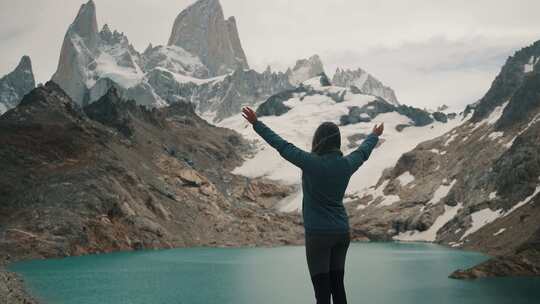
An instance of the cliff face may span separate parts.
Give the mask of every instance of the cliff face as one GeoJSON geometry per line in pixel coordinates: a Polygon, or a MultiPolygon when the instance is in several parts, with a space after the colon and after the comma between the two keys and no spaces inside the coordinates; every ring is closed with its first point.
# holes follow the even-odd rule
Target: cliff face
{"type": "Polygon", "coordinates": [[[91,73],[95,70],[97,57],[99,56],[98,43],[98,32],[96,14],[96,8],[94,2],[90,0],[88,3],[82,5],[75,19],[66,32],[62,46],[57,70],[51,79],[61,85],[64,90],[75,100],[81,104],[85,101],[88,84],[93,78],[91,73]]]}
{"type": "Polygon", "coordinates": [[[468,278],[487,276],[540,274],[538,246],[540,187],[540,152],[538,143],[540,139],[540,75],[536,58],[540,57],[540,42],[519,51],[509,59],[484,97],[477,103],[469,107],[469,112],[464,123],[445,134],[420,144],[413,150],[402,155],[395,166],[387,169],[375,186],[349,206],[352,217],[351,222],[358,238],[364,236],[373,239],[394,239],[408,241],[433,241],[455,247],[480,250],[496,256],[493,260],[471,269],[454,273],[453,277],[468,278]]]}
{"type": "Polygon", "coordinates": [[[11,72],[0,79],[0,115],[17,105],[23,97],[26,94],[35,87],[35,82],[30,57],[24,55],[15,69],[11,72]]]}
{"type": "Polygon", "coordinates": [[[235,19],[231,17],[227,20],[224,19],[223,10],[218,0],[199,0],[181,12],[176,18],[168,44],[178,46],[200,57],[202,62],[208,67],[212,75],[221,75],[234,70],[239,67],[245,69],[249,68],[246,57],[242,48],[239,37],[235,19]]]}
{"type": "Polygon", "coordinates": [[[248,148],[243,139],[233,131],[212,126],[197,116],[190,103],[179,103],[160,109],[150,110],[120,98],[115,89],[109,90],[102,98],[81,110],[56,84],[51,82],[30,92],[17,107],[0,118],[0,164],[4,171],[0,178],[0,220],[2,227],[0,238],[0,254],[14,258],[57,257],[90,253],[147,248],[164,248],[188,246],[255,245],[296,243],[301,240],[301,223],[298,216],[278,213],[274,207],[275,202],[292,191],[289,187],[281,186],[263,179],[249,179],[231,174],[230,170],[241,161],[248,148]]]}

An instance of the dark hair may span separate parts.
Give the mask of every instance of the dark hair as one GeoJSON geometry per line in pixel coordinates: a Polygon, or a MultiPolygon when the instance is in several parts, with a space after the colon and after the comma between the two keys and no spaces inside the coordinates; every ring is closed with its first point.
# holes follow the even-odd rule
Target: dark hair
{"type": "Polygon", "coordinates": [[[312,146],[312,153],[319,155],[326,154],[333,151],[340,151],[341,142],[341,138],[339,128],[335,123],[329,122],[324,122],[317,128],[313,137],[312,146]]]}

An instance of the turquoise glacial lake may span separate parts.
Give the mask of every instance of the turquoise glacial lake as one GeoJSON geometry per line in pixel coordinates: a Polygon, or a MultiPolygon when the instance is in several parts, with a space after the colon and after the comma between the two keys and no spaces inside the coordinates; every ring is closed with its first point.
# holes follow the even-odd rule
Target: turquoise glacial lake
{"type": "MultiPolygon", "coordinates": [[[[314,303],[313,293],[305,262],[304,247],[280,247],[276,248],[197,248],[117,253],[58,259],[26,261],[11,265],[9,269],[22,275],[31,293],[45,303],[108,304],[169,304],[173,303],[202,304],[224,303],[239,304],[314,303]]],[[[346,285],[349,303],[390,304],[446,304],[540,303],[540,280],[536,278],[500,278],[471,281],[452,280],[446,277],[455,269],[467,267],[483,261],[488,258],[481,254],[450,249],[432,244],[412,243],[353,243],[349,250],[346,272],[346,285]]]]}

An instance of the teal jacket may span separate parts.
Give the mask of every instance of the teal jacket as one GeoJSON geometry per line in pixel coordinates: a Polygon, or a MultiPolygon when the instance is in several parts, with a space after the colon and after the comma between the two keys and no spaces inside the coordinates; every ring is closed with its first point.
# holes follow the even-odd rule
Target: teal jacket
{"type": "Polygon", "coordinates": [[[349,220],[343,202],[343,198],[351,176],[369,157],[378,141],[378,135],[370,133],[357,149],[346,156],[337,150],[321,156],[304,151],[283,139],[262,122],[258,121],[253,124],[254,130],[269,144],[279,152],[282,157],[302,170],[302,187],[303,193],[302,210],[304,221],[304,226],[306,233],[349,233],[349,220]]]}

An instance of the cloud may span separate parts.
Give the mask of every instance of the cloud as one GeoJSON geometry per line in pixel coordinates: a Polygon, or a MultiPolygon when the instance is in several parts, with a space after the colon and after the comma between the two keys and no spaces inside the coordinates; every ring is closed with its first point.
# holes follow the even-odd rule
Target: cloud
{"type": "MultiPolygon", "coordinates": [[[[400,100],[413,105],[434,107],[442,102],[458,107],[476,100],[485,92],[508,55],[539,38],[540,18],[535,17],[540,8],[540,1],[532,0],[499,1],[485,0],[467,1],[463,0],[445,1],[419,0],[400,1],[388,0],[294,0],[221,0],[225,16],[236,16],[242,43],[252,67],[261,71],[269,64],[275,69],[284,70],[298,59],[315,54],[320,54],[328,71],[333,72],[337,66],[364,68],[395,89],[400,100]]],[[[0,19],[2,23],[0,30],[0,74],[5,74],[13,68],[24,53],[31,56],[38,81],[48,81],[56,68],[60,49],[66,29],[73,20],[80,5],[87,1],[61,0],[0,0],[0,19]]],[[[95,0],[100,27],[106,22],[113,28],[125,33],[136,48],[141,51],[151,42],[155,45],[167,43],[173,22],[179,12],[195,0],[95,0]]]]}
{"type": "Polygon", "coordinates": [[[366,50],[360,53],[348,51],[340,52],[330,52],[324,56],[329,63],[327,67],[334,69],[338,67],[352,68],[361,67],[369,71],[388,85],[394,88],[401,102],[421,107],[435,108],[442,103],[452,106],[455,111],[462,110],[465,105],[474,102],[483,95],[507,58],[519,47],[530,43],[520,40],[500,40],[483,37],[474,37],[453,41],[440,37],[435,37],[424,42],[408,43],[393,47],[377,47],[366,50]]]}

